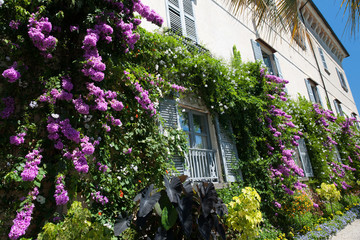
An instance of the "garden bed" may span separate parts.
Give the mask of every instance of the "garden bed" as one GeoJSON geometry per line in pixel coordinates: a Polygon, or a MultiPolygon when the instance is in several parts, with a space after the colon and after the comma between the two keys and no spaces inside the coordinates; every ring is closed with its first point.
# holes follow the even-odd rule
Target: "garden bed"
{"type": "Polygon", "coordinates": [[[354,221],[356,220],[354,219],[360,218],[360,206],[358,205],[353,207],[342,215],[337,215],[330,221],[321,224],[315,227],[314,230],[309,232],[304,235],[296,237],[295,239],[301,240],[320,239],[329,239],[333,236],[338,232],[354,221]]]}

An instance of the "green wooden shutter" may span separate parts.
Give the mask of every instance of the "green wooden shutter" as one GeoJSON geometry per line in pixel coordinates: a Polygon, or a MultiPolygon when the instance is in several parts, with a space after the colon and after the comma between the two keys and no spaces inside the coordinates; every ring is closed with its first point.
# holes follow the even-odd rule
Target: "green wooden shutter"
{"type": "Polygon", "coordinates": [[[279,54],[275,53],[273,55],[277,71],[278,75],[278,77],[283,78],[283,77],[280,66],[279,61],[277,55],[279,54]]]}
{"type": "Polygon", "coordinates": [[[254,54],[255,60],[259,60],[263,61],[263,58],[260,44],[257,42],[251,39],[251,42],[254,54]]]}
{"type": "MultiPolygon", "coordinates": [[[[164,100],[160,101],[159,106],[159,113],[163,120],[162,130],[164,133],[165,129],[163,128],[178,128],[179,124],[178,123],[178,118],[179,116],[177,106],[177,102],[174,100],[165,99],[167,100],[164,100]]],[[[184,158],[180,156],[172,156],[172,160],[174,164],[175,167],[181,176],[184,172],[184,158]]]]}
{"type": "Polygon", "coordinates": [[[299,139],[298,142],[299,143],[298,148],[300,156],[300,158],[304,167],[304,169],[305,177],[314,177],[310,160],[306,146],[305,141],[304,139],[299,139]]]}
{"type": "Polygon", "coordinates": [[[311,84],[309,79],[305,79],[305,83],[308,91],[309,97],[311,102],[316,103],[315,97],[312,90],[311,84]]]}
{"type": "Polygon", "coordinates": [[[239,160],[235,141],[232,135],[232,130],[230,124],[227,129],[220,125],[219,121],[217,117],[215,117],[215,124],[217,135],[218,140],[218,144],[220,151],[220,155],[222,160],[222,164],[224,168],[225,178],[225,182],[233,182],[242,180],[242,175],[240,170],[233,168],[239,160]]]}

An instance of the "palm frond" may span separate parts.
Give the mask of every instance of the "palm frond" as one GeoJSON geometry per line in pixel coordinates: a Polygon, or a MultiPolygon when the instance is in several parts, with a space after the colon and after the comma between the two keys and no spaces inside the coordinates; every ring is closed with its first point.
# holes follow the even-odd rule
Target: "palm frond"
{"type": "Polygon", "coordinates": [[[355,36],[358,32],[359,34],[360,15],[360,0],[343,0],[341,4],[341,8],[344,7],[344,16],[347,11],[349,15],[349,16],[347,20],[346,27],[349,27],[351,35],[355,36]]]}

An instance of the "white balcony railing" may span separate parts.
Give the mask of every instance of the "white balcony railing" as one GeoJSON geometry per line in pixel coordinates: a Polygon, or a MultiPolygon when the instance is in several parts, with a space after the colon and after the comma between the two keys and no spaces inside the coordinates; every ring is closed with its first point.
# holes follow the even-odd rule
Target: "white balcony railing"
{"type": "Polygon", "coordinates": [[[188,153],[185,158],[185,169],[184,173],[189,176],[191,181],[203,181],[218,182],[218,172],[216,163],[215,152],[214,150],[200,149],[194,149],[190,148],[188,153]]]}

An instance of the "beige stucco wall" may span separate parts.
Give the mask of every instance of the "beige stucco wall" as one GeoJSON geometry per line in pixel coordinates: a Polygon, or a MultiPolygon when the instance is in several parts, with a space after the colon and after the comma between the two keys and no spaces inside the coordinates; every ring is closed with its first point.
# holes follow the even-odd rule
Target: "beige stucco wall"
{"type": "MultiPolygon", "coordinates": [[[[327,90],[332,110],[336,111],[333,104],[333,99],[338,99],[342,104],[343,111],[350,116],[352,112],[358,113],[346,76],[342,68],[325,49],[323,51],[325,55],[330,75],[324,71],[323,66],[318,49],[320,43],[315,36],[310,33],[314,50],[323,79],[321,79],[315,59],[310,47],[309,42],[306,42],[306,49],[304,50],[295,43],[291,41],[290,34],[286,34],[280,35],[275,31],[268,28],[261,29],[257,29],[252,20],[250,12],[239,17],[235,17],[228,11],[228,7],[223,4],[222,0],[193,0],[198,42],[206,47],[214,56],[228,60],[231,58],[233,44],[239,50],[244,61],[254,61],[255,59],[250,39],[256,40],[259,37],[276,50],[283,77],[289,81],[287,88],[291,97],[296,98],[299,93],[309,99],[307,90],[304,79],[309,77],[319,85],[322,102],[326,105],[324,82],[327,90]],[[335,67],[343,72],[349,91],[346,93],[342,88],[335,67]]],[[[167,0],[144,0],[143,2],[157,11],[160,15],[164,17],[164,27],[170,27],[167,11],[167,0]]],[[[157,29],[157,27],[148,23],[141,25],[151,31],[157,29]]]]}

